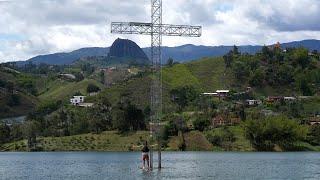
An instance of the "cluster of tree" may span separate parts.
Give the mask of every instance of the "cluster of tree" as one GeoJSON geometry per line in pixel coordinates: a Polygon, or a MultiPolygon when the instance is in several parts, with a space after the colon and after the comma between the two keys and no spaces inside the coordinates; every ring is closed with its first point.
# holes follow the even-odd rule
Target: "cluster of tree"
{"type": "Polygon", "coordinates": [[[165,138],[162,138],[166,140],[171,136],[176,136],[180,133],[178,132],[183,132],[187,131],[187,127],[186,123],[184,119],[181,115],[175,114],[167,114],[163,119],[163,121],[166,121],[167,123],[164,127],[162,136],[165,138]]]}
{"type": "MultiPolygon", "coordinates": [[[[16,88],[14,83],[10,81],[6,81],[0,80],[0,88],[2,88],[1,94],[2,93],[4,93],[4,97],[6,105],[10,107],[19,106],[21,103],[21,96],[16,92],[16,88]]],[[[5,110],[5,109],[6,108],[2,109],[5,110]]]]}
{"type": "Polygon", "coordinates": [[[4,143],[9,142],[11,139],[10,127],[8,126],[4,123],[3,123],[1,124],[0,125],[0,145],[4,143]]]}
{"type": "Polygon", "coordinates": [[[231,150],[233,144],[236,140],[235,134],[231,131],[230,130],[228,127],[225,126],[221,129],[217,129],[212,132],[207,134],[206,137],[210,143],[211,142],[214,145],[220,147],[221,147],[227,150],[231,150]]]}
{"type": "Polygon", "coordinates": [[[169,67],[171,67],[177,64],[179,64],[179,62],[175,62],[173,58],[169,58],[167,61],[166,65],[169,67]]]}
{"type": "Polygon", "coordinates": [[[186,145],[184,137],[184,133],[188,130],[187,125],[185,120],[182,115],[176,114],[169,114],[162,119],[168,123],[162,128],[161,129],[160,133],[160,137],[162,140],[162,144],[166,146],[168,142],[169,137],[172,136],[178,136],[179,142],[178,141],[178,146],[179,150],[183,151],[186,149],[186,145]]]}
{"type": "Polygon", "coordinates": [[[200,115],[201,114],[197,115],[196,121],[195,119],[193,122],[194,129],[195,129],[199,131],[203,131],[205,130],[210,126],[211,122],[211,120],[210,122],[212,116],[209,114],[202,114],[200,115]]]}
{"type": "Polygon", "coordinates": [[[280,116],[278,117],[270,117],[262,119],[256,120],[247,120],[243,125],[244,129],[246,138],[250,141],[254,148],[260,151],[273,151],[276,145],[280,147],[285,150],[293,150],[296,142],[307,140],[306,139],[308,131],[308,128],[300,124],[293,120],[287,118],[287,117],[280,116]]]}
{"type": "Polygon", "coordinates": [[[35,78],[31,76],[21,75],[20,76],[17,80],[17,84],[16,85],[18,90],[19,88],[20,92],[21,90],[25,92],[33,95],[37,95],[38,92],[36,86],[35,78]]]}
{"type": "Polygon", "coordinates": [[[319,146],[320,144],[320,125],[313,125],[315,126],[311,126],[310,129],[307,140],[310,144],[317,146],[319,146]]]}
{"type": "Polygon", "coordinates": [[[92,93],[99,92],[101,90],[97,85],[93,84],[88,84],[87,89],[87,93],[92,93]]]}
{"type": "Polygon", "coordinates": [[[0,124],[0,147],[1,145],[1,144],[17,140],[26,139],[27,139],[27,144],[29,149],[32,150],[36,150],[36,137],[39,131],[39,126],[38,122],[34,121],[28,121],[23,124],[14,124],[10,126],[9,127],[6,123],[0,124]]]}
{"type": "Polygon", "coordinates": [[[91,75],[95,70],[95,68],[89,63],[84,63],[80,65],[80,67],[82,71],[83,72],[88,75],[91,75]]]}
{"type": "Polygon", "coordinates": [[[285,115],[290,118],[300,118],[305,117],[305,110],[303,105],[301,101],[287,102],[286,102],[283,100],[280,101],[275,103],[271,106],[271,107],[273,111],[278,112],[285,115]]]}
{"type": "Polygon", "coordinates": [[[114,128],[121,132],[131,131],[144,130],[146,129],[145,115],[143,111],[129,101],[125,102],[119,102],[115,108],[113,112],[113,117],[112,121],[113,127],[114,128]]]}
{"type": "Polygon", "coordinates": [[[225,66],[233,71],[235,78],[243,82],[247,82],[252,86],[258,86],[269,85],[274,87],[295,85],[300,90],[303,95],[314,95],[314,88],[311,84],[319,84],[320,75],[319,60],[318,56],[310,55],[307,49],[303,48],[289,48],[284,51],[279,47],[270,47],[264,46],[260,52],[254,55],[242,54],[235,45],[234,49],[224,56],[225,66]]]}
{"type": "Polygon", "coordinates": [[[64,106],[61,101],[53,102],[55,101],[46,101],[37,106],[36,110],[32,113],[28,115],[26,122],[14,125],[10,127],[4,124],[0,126],[1,133],[0,134],[0,143],[5,143],[14,140],[27,139],[29,148],[36,148],[36,136],[57,136],[55,137],[75,135],[86,133],[100,133],[107,130],[117,130],[120,132],[134,131],[141,130],[146,130],[147,124],[144,112],[129,101],[123,102],[119,102],[116,106],[112,106],[107,99],[101,98],[92,108],[81,108],[70,106],[64,106]]]}
{"type": "Polygon", "coordinates": [[[7,91],[7,93],[12,94],[16,93],[17,91],[29,94],[36,95],[37,95],[36,80],[35,81],[36,77],[33,75],[29,75],[17,72],[14,70],[10,69],[10,70],[4,72],[10,73],[13,77],[7,79],[6,76],[2,77],[0,77],[0,88],[8,90],[7,91]]]}
{"type": "Polygon", "coordinates": [[[85,79],[85,77],[83,73],[82,72],[78,72],[74,74],[76,79],[74,79],[78,82],[79,82],[85,79]]]}
{"type": "Polygon", "coordinates": [[[170,91],[171,99],[172,101],[178,105],[179,111],[181,111],[186,107],[194,103],[199,96],[199,92],[192,86],[182,86],[184,87],[179,87],[170,91]]]}

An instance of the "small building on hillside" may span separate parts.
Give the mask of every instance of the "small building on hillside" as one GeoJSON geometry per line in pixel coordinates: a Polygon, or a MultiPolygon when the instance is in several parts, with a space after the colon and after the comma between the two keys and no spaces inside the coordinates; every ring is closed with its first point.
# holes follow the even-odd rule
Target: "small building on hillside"
{"type": "Polygon", "coordinates": [[[262,101],[260,100],[246,100],[246,105],[249,106],[257,106],[262,104],[262,101]]]}
{"type": "Polygon", "coordinates": [[[217,93],[219,97],[227,97],[229,95],[230,91],[231,90],[217,90],[216,93],[217,93]]]}
{"type": "Polygon", "coordinates": [[[99,94],[100,92],[99,90],[98,92],[93,92],[87,94],[90,96],[95,96],[99,94]]]}
{"type": "Polygon", "coordinates": [[[284,97],[283,99],[286,101],[295,101],[298,100],[294,97],[284,97]]]}
{"type": "Polygon", "coordinates": [[[212,119],[212,127],[216,128],[217,127],[223,126],[227,124],[227,121],[225,117],[221,115],[219,115],[217,116],[212,119]]]}
{"type": "Polygon", "coordinates": [[[212,124],[211,122],[212,127],[217,128],[215,127],[226,126],[230,126],[238,124],[242,121],[241,120],[239,117],[230,117],[227,115],[218,115],[212,119],[212,124]]]}
{"type": "Polygon", "coordinates": [[[70,103],[73,105],[78,106],[82,103],[84,102],[85,98],[85,96],[72,96],[74,97],[70,99],[70,103]]]}
{"type": "Polygon", "coordinates": [[[309,123],[311,126],[320,125],[320,117],[316,116],[317,117],[313,117],[309,119],[309,123]]]}
{"type": "Polygon", "coordinates": [[[282,96],[270,96],[265,100],[269,103],[273,103],[278,102],[284,99],[283,98],[282,96]]]}
{"type": "Polygon", "coordinates": [[[216,97],[223,98],[228,96],[230,92],[230,90],[216,90],[216,92],[207,92],[200,94],[206,96],[211,96],[216,97]]]}

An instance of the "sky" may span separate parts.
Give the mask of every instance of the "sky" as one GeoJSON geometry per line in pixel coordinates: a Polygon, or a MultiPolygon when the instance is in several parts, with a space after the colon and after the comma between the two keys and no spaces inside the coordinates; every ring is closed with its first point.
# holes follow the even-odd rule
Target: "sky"
{"type": "MultiPolygon", "coordinates": [[[[5,0],[0,0],[0,62],[23,60],[39,55],[60,52],[67,52],[85,47],[109,47],[117,37],[134,40],[140,47],[148,47],[150,43],[150,37],[137,35],[119,35],[110,33],[110,25],[111,21],[120,22],[150,22],[150,0],[5,0]]],[[[308,39],[320,39],[320,0],[163,0],[163,23],[174,24],[201,25],[203,29],[202,37],[198,38],[168,37],[163,37],[163,46],[175,46],[189,44],[215,46],[224,45],[256,45],[273,44],[277,42],[287,42],[308,39]]]]}

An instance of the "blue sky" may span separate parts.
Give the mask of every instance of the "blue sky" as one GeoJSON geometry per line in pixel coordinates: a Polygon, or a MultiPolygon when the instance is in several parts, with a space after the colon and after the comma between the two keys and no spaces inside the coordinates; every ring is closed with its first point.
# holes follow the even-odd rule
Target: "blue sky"
{"type": "Polygon", "coordinates": [[[25,40],[25,39],[22,34],[13,34],[7,33],[9,34],[0,34],[0,40],[9,41],[20,41],[25,40]]]}
{"type": "MultiPolygon", "coordinates": [[[[150,0],[68,0],[10,0],[4,1],[0,0],[0,62],[16,60],[24,60],[42,54],[71,51],[83,47],[103,47],[110,46],[115,39],[119,37],[133,40],[143,47],[149,46],[151,37],[145,36],[117,35],[110,34],[110,22],[115,21],[133,21],[150,22],[150,0]]],[[[278,41],[285,42],[307,39],[320,39],[320,0],[203,0],[163,0],[163,23],[199,25],[203,26],[203,37],[197,38],[163,37],[163,45],[174,46],[186,44],[207,45],[213,46],[224,45],[272,44],[278,41]]]]}

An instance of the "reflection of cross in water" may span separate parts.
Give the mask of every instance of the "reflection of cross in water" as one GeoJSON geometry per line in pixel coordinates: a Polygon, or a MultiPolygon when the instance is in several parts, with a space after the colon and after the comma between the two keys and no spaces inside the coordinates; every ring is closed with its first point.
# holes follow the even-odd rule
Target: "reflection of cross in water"
{"type": "MultiPolygon", "coordinates": [[[[162,85],[161,78],[162,80],[161,67],[161,52],[162,36],[175,36],[196,37],[200,37],[202,29],[201,26],[177,25],[166,24],[162,24],[162,0],[151,0],[151,23],[131,22],[113,22],[111,25],[111,33],[126,34],[132,34],[151,35],[151,56],[152,66],[154,77],[153,82],[151,86],[151,121],[154,124],[159,124],[162,112],[162,85]]],[[[160,144],[159,146],[159,166],[157,167],[161,168],[161,157],[160,144]]],[[[150,157],[150,163],[152,168],[152,157],[150,157]]],[[[152,135],[155,133],[154,131],[150,134],[152,135]]]]}

